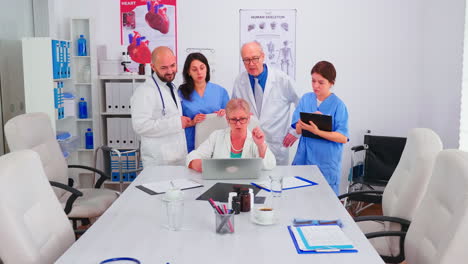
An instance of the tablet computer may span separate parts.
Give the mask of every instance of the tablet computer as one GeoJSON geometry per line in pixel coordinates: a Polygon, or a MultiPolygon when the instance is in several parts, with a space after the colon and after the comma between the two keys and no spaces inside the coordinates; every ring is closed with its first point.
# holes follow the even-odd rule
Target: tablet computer
{"type": "MultiPolygon", "coordinates": [[[[318,114],[314,113],[300,112],[300,119],[305,123],[309,124],[309,121],[311,121],[321,130],[331,132],[332,130],[332,116],[328,115],[318,114]]],[[[308,131],[303,129],[302,132],[302,136],[308,137],[312,138],[323,139],[323,138],[308,131]]]]}

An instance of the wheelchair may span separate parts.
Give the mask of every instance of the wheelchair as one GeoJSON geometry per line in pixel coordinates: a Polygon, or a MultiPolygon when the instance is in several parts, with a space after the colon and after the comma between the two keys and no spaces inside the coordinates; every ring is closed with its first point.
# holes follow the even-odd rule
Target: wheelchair
{"type": "Polygon", "coordinates": [[[351,166],[348,178],[347,194],[341,195],[338,197],[344,200],[344,206],[353,214],[358,215],[363,210],[375,204],[381,204],[383,191],[394,171],[400,159],[406,143],[406,137],[400,137],[380,136],[368,134],[364,136],[364,144],[351,147],[351,166]],[[352,197],[348,193],[353,193],[352,197]]]}

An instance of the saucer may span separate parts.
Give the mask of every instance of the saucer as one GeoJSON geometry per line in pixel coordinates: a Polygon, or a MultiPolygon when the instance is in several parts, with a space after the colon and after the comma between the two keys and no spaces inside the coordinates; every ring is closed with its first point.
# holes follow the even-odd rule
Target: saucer
{"type": "Polygon", "coordinates": [[[275,224],[276,223],[276,219],[274,217],[271,221],[267,222],[262,222],[257,219],[258,218],[253,217],[252,220],[252,222],[256,223],[254,224],[262,225],[266,226],[275,224]]]}

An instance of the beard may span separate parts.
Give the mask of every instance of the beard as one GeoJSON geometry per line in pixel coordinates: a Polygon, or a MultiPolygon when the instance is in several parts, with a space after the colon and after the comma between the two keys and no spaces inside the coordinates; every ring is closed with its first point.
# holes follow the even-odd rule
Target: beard
{"type": "Polygon", "coordinates": [[[157,71],[155,72],[159,79],[164,82],[172,82],[174,80],[176,72],[175,74],[175,72],[171,74],[167,74],[163,75],[159,73],[157,71]]]}

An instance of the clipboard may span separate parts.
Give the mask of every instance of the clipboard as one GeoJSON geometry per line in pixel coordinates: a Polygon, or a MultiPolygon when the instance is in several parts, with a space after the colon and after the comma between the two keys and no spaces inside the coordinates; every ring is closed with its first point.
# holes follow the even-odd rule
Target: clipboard
{"type": "MultiPolygon", "coordinates": [[[[321,130],[331,132],[332,130],[332,116],[330,115],[316,114],[314,113],[300,112],[300,119],[305,123],[309,124],[309,121],[311,121],[321,130]]],[[[325,139],[308,131],[303,129],[302,132],[302,136],[319,139],[325,139]]]]}
{"type": "Polygon", "coordinates": [[[288,230],[298,254],[320,254],[341,253],[355,253],[359,251],[351,245],[341,246],[343,247],[337,246],[336,247],[330,246],[316,247],[308,250],[304,250],[300,248],[299,244],[292,228],[297,228],[294,226],[287,226],[288,230]]]}
{"type": "MultiPolygon", "coordinates": [[[[318,183],[314,182],[299,176],[295,176],[293,177],[304,182],[304,184],[292,187],[288,187],[281,189],[284,190],[288,190],[311,186],[318,185],[318,183]]],[[[251,185],[264,190],[268,192],[271,192],[271,190],[265,186],[258,183],[256,183],[252,182],[251,185]]]]}
{"type": "Polygon", "coordinates": [[[256,188],[252,188],[253,187],[247,184],[242,184],[224,183],[218,182],[198,197],[197,196],[196,200],[207,200],[207,201],[211,198],[216,201],[226,203],[228,202],[228,194],[229,192],[233,192],[235,186],[242,188],[250,188],[254,189],[253,190],[255,197],[260,190],[260,189],[256,188]]]}
{"type": "Polygon", "coordinates": [[[181,190],[187,190],[195,188],[203,187],[203,185],[195,181],[188,179],[175,179],[177,180],[168,181],[164,181],[142,184],[134,187],[142,191],[151,195],[157,195],[165,193],[170,187],[171,183],[173,184],[181,190]]]}

